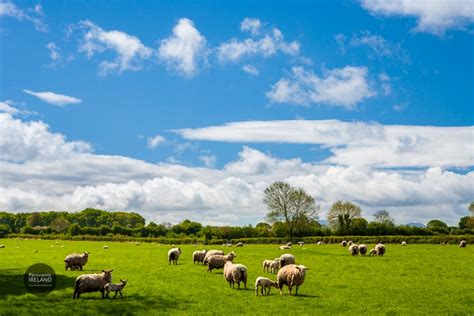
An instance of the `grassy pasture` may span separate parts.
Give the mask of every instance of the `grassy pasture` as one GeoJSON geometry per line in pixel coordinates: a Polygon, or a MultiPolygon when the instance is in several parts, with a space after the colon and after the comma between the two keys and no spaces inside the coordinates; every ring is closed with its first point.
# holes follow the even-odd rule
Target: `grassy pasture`
{"type": "Polygon", "coordinates": [[[351,257],[346,249],[338,245],[317,246],[313,244],[282,251],[275,245],[247,245],[242,248],[206,247],[214,249],[233,250],[238,254],[234,262],[245,264],[249,271],[249,282],[246,290],[230,289],[220,269],[207,274],[205,266],[193,265],[191,257],[193,251],[202,248],[189,245],[180,246],[183,252],[178,266],[169,266],[166,257],[170,246],[144,242],[138,246],[134,243],[122,242],[65,241],[0,239],[5,248],[0,249],[0,315],[34,314],[83,314],[102,313],[129,314],[257,314],[289,315],[344,314],[449,314],[474,315],[474,245],[461,249],[456,245],[445,246],[420,244],[403,247],[399,245],[388,245],[385,257],[351,257]],[[292,253],[300,263],[310,268],[305,283],[300,289],[297,297],[289,296],[285,286],[283,297],[273,288],[269,297],[256,297],[253,284],[257,276],[265,276],[275,279],[275,275],[263,273],[261,264],[264,259],[273,259],[285,252],[292,253]],[[83,294],[79,300],[72,300],[75,278],[82,273],[93,273],[108,268],[113,269],[114,282],[127,277],[128,283],[124,290],[124,299],[102,300],[99,292],[83,294]],[[30,265],[38,262],[49,264],[56,272],[59,278],[56,290],[46,296],[37,296],[27,293],[23,285],[23,274],[30,265]],[[90,251],[90,258],[83,271],[65,271],[63,260],[68,253],[90,251]],[[108,250],[102,249],[105,244],[109,246],[108,250]]]}

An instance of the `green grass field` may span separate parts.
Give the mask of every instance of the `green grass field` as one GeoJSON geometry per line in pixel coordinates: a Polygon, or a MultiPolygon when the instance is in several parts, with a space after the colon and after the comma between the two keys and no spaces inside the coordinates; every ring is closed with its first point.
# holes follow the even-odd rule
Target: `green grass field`
{"type": "Polygon", "coordinates": [[[189,245],[181,245],[182,255],[178,266],[168,266],[167,253],[171,246],[144,242],[138,246],[133,243],[65,241],[30,240],[0,239],[5,248],[0,249],[0,315],[33,314],[109,313],[124,314],[176,313],[181,314],[257,314],[291,315],[342,314],[449,314],[474,315],[474,245],[461,249],[455,245],[446,246],[421,244],[404,247],[397,245],[388,245],[385,257],[351,257],[346,249],[338,245],[315,245],[295,246],[290,250],[282,251],[275,245],[247,245],[242,248],[207,247],[207,249],[222,249],[227,252],[233,250],[238,254],[234,262],[245,264],[250,272],[247,290],[230,289],[220,270],[207,274],[205,266],[193,265],[191,258],[193,250],[202,248],[189,245]],[[263,272],[261,265],[263,260],[277,257],[285,252],[294,254],[298,262],[310,268],[297,297],[289,296],[286,286],[282,297],[275,288],[268,297],[255,297],[254,282],[256,277],[265,276],[275,279],[275,275],[263,272]],[[127,277],[128,283],[124,290],[124,299],[102,300],[99,292],[83,294],[79,300],[72,300],[75,278],[82,273],[97,273],[103,269],[113,269],[114,282],[127,277]],[[49,265],[57,272],[58,282],[56,289],[47,296],[38,296],[28,293],[23,286],[23,273],[33,263],[44,263],[49,265]],[[89,261],[82,271],[65,271],[63,260],[68,253],[90,251],[89,261]],[[102,249],[105,244],[109,246],[108,250],[102,249]]]}

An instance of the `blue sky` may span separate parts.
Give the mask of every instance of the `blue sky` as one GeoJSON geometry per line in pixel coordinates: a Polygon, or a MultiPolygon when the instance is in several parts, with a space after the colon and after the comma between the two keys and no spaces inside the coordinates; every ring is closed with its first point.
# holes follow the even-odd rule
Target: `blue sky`
{"type": "Polygon", "coordinates": [[[467,0],[421,2],[365,0],[361,1],[195,2],[59,2],[0,1],[1,68],[0,73],[1,157],[0,208],[16,212],[43,209],[79,210],[85,207],[138,211],[150,220],[176,222],[188,218],[214,224],[255,224],[266,215],[261,200],[262,190],[273,181],[283,180],[305,188],[320,203],[322,219],[331,203],[340,198],[360,203],[367,218],[378,209],[387,209],[399,223],[440,218],[455,225],[474,197],[473,165],[474,73],[474,3],[467,0]]]}

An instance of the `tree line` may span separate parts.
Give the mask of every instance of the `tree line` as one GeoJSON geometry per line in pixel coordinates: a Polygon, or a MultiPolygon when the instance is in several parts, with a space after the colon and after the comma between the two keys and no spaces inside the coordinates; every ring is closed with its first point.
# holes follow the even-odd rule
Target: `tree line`
{"type": "Polygon", "coordinates": [[[371,222],[361,216],[362,212],[359,206],[349,201],[337,201],[333,203],[328,213],[328,225],[321,225],[318,219],[320,209],[313,197],[308,194],[301,188],[296,188],[284,182],[275,182],[264,190],[263,201],[267,208],[266,220],[254,226],[204,226],[200,223],[186,219],[179,224],[163,223],[158,224],[151,222],[147,224],[144,218],[139,214],[131,212],[112,212],[89,208],[75,213],[50,211],[46,212],[18,213],[0,212],[0,237],[10,234],[55,235],[77,236],[81,235],[102,236],[165,237],[174,238],[195,237],[209,240],[216,239],[228,239],[274,237],[344,236],[349,235],[371,236],[392,235],[416,236],[429,235],[447,235],[474,234],[474,201],[469,205],[469,215],[460,218],[458,226],[452,227],[437,219],[430,220],[425,227],[396,225],[388,210],[381,210],[375,213],[371,222]]]}

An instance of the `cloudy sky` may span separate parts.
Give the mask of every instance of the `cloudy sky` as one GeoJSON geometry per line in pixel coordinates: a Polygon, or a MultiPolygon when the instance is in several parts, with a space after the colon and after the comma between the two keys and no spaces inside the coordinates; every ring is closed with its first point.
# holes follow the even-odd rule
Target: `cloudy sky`
{"type": "Polygon", "coordinates": [[[252,1],[134,2],[112,1],[0,1],[0,209],[14,212],[48,210],[78,211],[87,207],[138,212],[151,221],[176,223],[187,218],[209,224],[257,224],[267,213],[261,199],[264,188],[278,179],[303,188],[317,200],[323,220],[331,204],[338,199],[353,201],[362,207],[364,216],[370,220],[375,211],[386,208],[398,223],[423,222],[437,218],[456,225],[474,196],[474,0],[369,0],[256,2],[252,1]]]}

